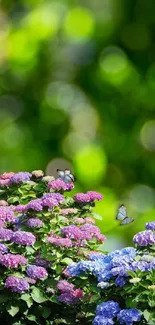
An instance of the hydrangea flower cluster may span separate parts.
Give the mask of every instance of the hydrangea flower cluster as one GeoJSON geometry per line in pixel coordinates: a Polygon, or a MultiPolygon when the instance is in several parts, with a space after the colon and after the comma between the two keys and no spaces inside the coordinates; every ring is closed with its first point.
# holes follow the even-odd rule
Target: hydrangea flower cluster
{"type": "Polygon", "coordinates": [[[21,231],[17,231],[13,233],[12,234],[11,241],[19,245],[23,245],[30,246],[34,244],[36,240],[35,236],[30,232],[21,231]]]}
{"type": "Polygon", "coordinates": [[[67,281],[65,280],[60,280],[57,284],[57,288],[61,293],[58,297],[58,299],[59,301],[64,303],[68,305],[75,304],[81,299],[83,298],[83,291],[80,289],[75,289],[75,286],[67,281]]]}
{"type": "Polygon", "coordinates": [[[29,285],[27,281],[26,280],[26,279],[13,276],[9,276],[6,280],[5,283],[5,287],[9,289],[13,292],[22,293],[28,290],[29,290],[29,285]]]}
{"type": "MultiPolygon", "coordinates": [[[[152,230],[145,230],[147,231],[143,231],[136,234],[133,239],[134,244],[137,244],[139,246],[143,246],[154,245],[155,243],[155,235],[152,230]]],[[[148,226],[149,225],[145,226],[148,227],[148,226]]]]}
{"type": "Polygon", "coordinates": [[[97,200],[102,200],[103,198],[103,197],[100,193],[93,191],[89,191],[86,193],[79,193],[74,196],[74,200],[79,203],[87,203],[97,200]]]}
{"type": "Polygon", "coordinates": [[[0,206],[0,220],[5,223],[6,222],[14,223],[15,221],[15,216],[13,211],[7,206],[0,206]]]}
{"type": "Polygon", "coordinates": [[[26,270],[26,272],[28,276],[29,277],[33,279],[45,279],[48,275],[48,274],[45,268],[43,267],[38,266],[34,265],[29,265],[26,270]]]}
{"type": "Polygon", "coordinates": [[[56,191],[62,191],[60,190],[66,191],[70,191],[74,188],[74,184],[70,182],[67,182],[69,183],[63,181],[63,180],[59,178],[54,180],[53,180],[48,183],[48,188],[53,190],[56,191]]]}
{"type": "Polygon", "coordinates": [[[98,306],[96,310],[96,317],[94,318],[93,325],[111,325],[115,324],[114,322],[114,318],[116,321],[116,317],[119,323],[120,324],[133,325],[133,322],[137,322],[141,320],[142,314],[136,309],[123,309],[121,310],[118,303],[112,300],[103,303],[98,306]]]}
{"type": "Polygon", "coordinates": [[[17,173],[12,176],[11,175],[10,182],[11,183],[17,183],[17,184],[21,182],[25,182],[29,181],[32,175],[31,173],[27,172],[21,172],[17,173]]]}
{"type": "Polygon", "coordinates": [[[35,228],[38,227],[39,228],[43,226],[43,223],[41,219],[37,218],[30,218],[26,223],[27,226],[31,228],[35,228]]]}
{"type": "Polygon", "coordinates": [[[28,260],[23,256],[18,254],[13,254],[7,253],[9,254],[1,255],[0,256],[0,264],[5,266],[7,268],[18,268],[20,264],[21,265],[25,265],[28,264],[28,260]]]}

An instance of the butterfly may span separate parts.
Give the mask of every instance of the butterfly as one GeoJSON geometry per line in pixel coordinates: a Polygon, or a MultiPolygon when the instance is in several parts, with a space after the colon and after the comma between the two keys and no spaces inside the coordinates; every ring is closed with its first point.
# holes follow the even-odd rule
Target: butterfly
{"type": "Polygon", "coordinates": [[[120,225],[125,225],[130,223],[134,221],[134,220],[133,218],[129,218],[127,215],[126,207],[122,204],[119,208],[118,211],[116,218],[116,219],[121,221],[120,225]]]}
{"type": "Polygon", "coordinates": [[[75,177],[73,176],[70,170],[66,169],[63,170],[57,169],[58,176],[65,182],[69,182],[67,183],[72,182],[76,181],[75,180],[75,177]]]}

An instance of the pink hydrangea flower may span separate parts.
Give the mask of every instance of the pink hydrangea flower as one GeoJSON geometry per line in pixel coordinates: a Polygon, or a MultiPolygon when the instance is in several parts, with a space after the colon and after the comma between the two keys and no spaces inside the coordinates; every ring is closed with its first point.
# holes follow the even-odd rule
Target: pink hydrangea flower
{"type": "Polygon", "coordinates": [[[53,189],[51,190],[58,191],[62,190],[65,191],[70,191],[74,188],[74,184],[69,182],[69,183],[63,181],[63,180],[59,178],[54,180],[53,180],[48,183],[48,188],[53,189]]]}

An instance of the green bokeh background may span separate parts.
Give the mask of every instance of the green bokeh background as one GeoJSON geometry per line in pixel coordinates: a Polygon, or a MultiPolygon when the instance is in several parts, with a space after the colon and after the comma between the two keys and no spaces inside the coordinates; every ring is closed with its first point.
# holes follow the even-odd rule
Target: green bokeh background
{"type": "Polygon", "coordinates": [[[50,1],[28,0],[5,0],[1,2],[0,17],[0,155],[0,172],[43,169],[49,174],[55,174],[56,168],[70,168],[75,174],[77,179],[75,191],[97,190],[102,192],[104,196],[104,201],[97,204],[95,209],[103,218],[97,222],[108,238],[105,246],[108,250],[126,245],[131,245],[132,236],[139,230],[143,229],[145,222],[154,219],[155,203],[155,94],[155,0],[85,0],[81,1],[63,0],[50,1]],[[129,217],[135,217],[135,222],[128,226],[120,227],[115,218],[117,209],[120,203],[126,204],[129,217]]]}

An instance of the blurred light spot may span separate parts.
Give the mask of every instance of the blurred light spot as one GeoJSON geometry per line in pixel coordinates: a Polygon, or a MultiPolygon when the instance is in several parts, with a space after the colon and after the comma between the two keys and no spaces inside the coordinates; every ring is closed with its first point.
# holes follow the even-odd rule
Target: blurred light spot
{"type": "Polygon", "coordinates": [[[74,85],[69,84],[61,82],[54,82],[50,84],[49,84],[46,91],[45,96],[45,100],[49,106],[50,106],[56,109],[62,109],[70,114],[74,111],[79,104],[88,102],[87,98],[83,92],[82,93],[81,89],[74,85]]]}
{"type": "Polygon", "coordinates": [[[104,79],[110,83],[114,85],[122,85],[129,77],[131,73],[131,69],[130,64],[127,57],[123,51],[121,49],[113,47],[111,47],[105,49],[100,59],[100,66],[101,74],[103,78],[104,79]]]}
{"type": "Polygon", "coordinates": [[[145,185],[136,185],[131,191],[129,195],[129,201],[132,207],[139,212],[146,212],[152,209],[154,205],[155,199],[155,194],[154,190],[149,187],[145,185]]]}
{"type": "Polygon", "coordinates": [[[71,63],[75,65],[82,66],[87,65],[92,62],[93,59],[96,52],[96,44],[91,41],[87,42],[89,41],[84,42],[83,40],[80,42],[76,42],[69,44],[67,49],[66,50],[68,59],[69,59],[71,63]]]}
{"type": "Polygon", "coordinates": [[[20,127],[14,124],[11,124],[11,125],[4,129],[2,133],[1,131],[1,134],[3,141],[2,143],[5,148],[14,148],[20,146],[24,142],[25,138],[25,134],[22,129],[18,128],[20,127]]]}
{"type": "Polygon", "coordinates": [[[62,149],[65,155],[66,155],[71,158],[73,158],[77,152],[81,151],[83,148],[89,145],[90,145],[91,141],[86,137],[85,137],[78,132],[70,132],[63,140],[62,145],[62,149]]]}
{"type": "Polygon", "coordinates": [[[144,25],[135,24],[126,25],[122,33],[122,40],[126,47],[127,47],[132,50],[143,50],[148,47],[151,41],[150,36],[149,29],[144,25]]]}
{"type": "Polygon", "coordinates": [[[62,158],[56,158],[52,160],[48,163],[48,164],[46,168],[46,175],[50,175],[56,177],[58,177],[57,171],[55,170],[59,169],[63,170],[64,169],[68,169],[72,171],[73,172],[72,164],[68,161],[62,158]]]}
{"type": "Polygon", "coordinates": [[[88,10],[84,8],[77,7],[77,8],[72,9],[68,14],[64,23],[64,32],[67,37],[71,39],[84,38],[89,38],[92,34],[94,30],[94,18],[91,11],[88,10]]]}
{"type": "Polygon", "coordinates": [[[17,98],[13,96],[7,95],[2,95],[4,96],[0,96],[0,123],[1,127],[4,125],[6,125],[11,122],[19,118],[23,111],[23,103],[17,98]]]}
{"type": "Polygon", "coordinates": [[[88,146],[84,148],[84,147],[79,151],[76,153],[74,159],[77,176],[81,182],[88,185],[95,186],[102,183],[103,178],[105,174],[107,165],[107,159],[103,149],[94,145],[90,145],[88,146]]]}
{"type": "Polygon", "coordinates": [[[151,121],[146,122],[143,126],[140,132],[140,137],[142,145],[148,150],[153,151],[155,150],[155,120],[151,120],[151,121]]]}
{"type": "Polygon", "coordinates": [[[94,139],[96,135],[98,126],[99,124],[99,118],[96,110],[88,106],[84,106],[86,107],[80,107],[75,111],[74,112],[71,117],[71,125],[73,129],[75,132],[79,132],[79,135],[83,136],[89,139],[94,139]]]}
{"type": "Polygon", "coordinates": [[[46,5],[39,6],[29,13],[25,19],[24,20],[25,25],[29,31],[35,38],[40,40],[48,38],[52,36],[57,32],[59,25],[59,17],[57,12],[52,6],[45,4],[46,5]]]}

